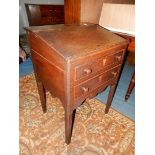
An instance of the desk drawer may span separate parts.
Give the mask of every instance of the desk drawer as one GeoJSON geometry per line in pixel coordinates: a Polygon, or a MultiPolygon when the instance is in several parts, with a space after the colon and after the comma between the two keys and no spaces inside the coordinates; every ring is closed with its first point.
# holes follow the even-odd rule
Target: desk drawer
{"type": "Polygon", "coordinates": [[[108,81],[117,77],[119,71],[120,65],[116,67],[103,73],[99,75],[94,78],[82,83],[83,84],[81,84],[77,86],[75,86],[75,99],[84,95],[86,95],[98,87],[102,85],[108,81]]]}
{"type": "Polygon", "coordinates": [[[123,58],[123,50],[121,50],[114,54],[105,56],[103,58],[103,56],[100,58],[96,60],[91,63],[76,67],[75,70],[75,80],[78,80],[82,78],[90,75],[100,70],[104,69],[104,68],[109,66],[112,65],[116,64],[117,65],[121,63],[123,58]]]}

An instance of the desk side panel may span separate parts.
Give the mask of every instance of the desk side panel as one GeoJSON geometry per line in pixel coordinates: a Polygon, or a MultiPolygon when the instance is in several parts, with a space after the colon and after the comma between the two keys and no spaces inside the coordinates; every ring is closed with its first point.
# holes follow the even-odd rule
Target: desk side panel
{"type": "Polygon", "coordinates": [[[42,56],[37,52],[33,50],[31,50],[31,52],[32,60],[35,72],[36,75],[38,80],[40,80],[43,84],[46,90],[50,91],[52,95],[52,96],[57,97],[60,99],[64,107],[64,98],[65,94],[64,81],[65,83],[64,71],[58,68],[53,64],[42,56]]]}
{"type": "Polygon", "coordinates": [[[66,68],[66,63],[65,59],[50,46],[47,44],[45,40],[43,40],[34,33],[30,31],[27,31],[27,35],[29,43],[31,54],[32,61],[35,73],[35,74],[37,77],[43,84],[46,90],[48,90],[51,92],[52,96],[57,97],[60,99],[64,107],[65,107],[66,99],[65,90],[66,90],[65,86],[66,80],[65,76],[66,68]]]}
{"type": "Polygon", "coordinates": [[[45,41],[47,40],[44,40],[41,38],[36,34],[34,33],[36,32],[32,32],[28,30],[27,31],[27,36],[29,43],[30,49],[34,49],[32,50],[36,51],[46,59],[50,61],[56,66],[63,70],[65,69],[64,63],[65,65],[65,61],[64,57],[61,56],[63,55],[61,55],[50,45],[45,41]]]}

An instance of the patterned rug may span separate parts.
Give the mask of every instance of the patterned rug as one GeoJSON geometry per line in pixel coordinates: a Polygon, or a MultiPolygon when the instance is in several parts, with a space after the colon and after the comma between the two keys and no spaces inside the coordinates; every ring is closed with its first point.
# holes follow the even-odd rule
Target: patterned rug
{"type": "Polygon", "coordinates": [[[47,92],[47,113],[43,114],[40,104],[38,93],[34,76],[33,74],[22,77],[19,82],[20,96],[20,115],[19,119],[20,123],[19,129],[20,155],[133,155],[135,151],[134,145],[135,139],[134,140],[135,134],[135,126],[133,121],[111,108],[108,114],[104,115],[105,104],[95,99],[91,99],[88,104],[86,102],[79,107],[76,113],[71,142],[70,146],[65,144],[65,139],[64,110],[58,98],[52,98],[51,94],[47,92]]]}

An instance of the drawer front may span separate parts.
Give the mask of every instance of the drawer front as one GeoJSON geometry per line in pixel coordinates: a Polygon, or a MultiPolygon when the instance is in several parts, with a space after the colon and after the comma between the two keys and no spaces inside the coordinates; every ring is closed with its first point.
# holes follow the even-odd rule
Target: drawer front
{"type": "Polygon", "coordinates": [[[75,93],[75,99],[76,99],[83,96],[88,94],[98,87],[99,87],[105,83],[112,79],[115,79],[117,77],[120,67],[120,65],[116,67],[101,74],[92,79],[89,80],[79,85],[74,87],[75,93]]]}
{"type": "Polygon", "coordinates": [[[123,58],[123,50],[121,50],[114,54],[105,56],[96,60],[91,63],[76,67],[75,70],[75,80],[78,80],[90,75],[100,70],[104,69],[109,66],[112,65],[117,65],[121,63],[123,58]]]}

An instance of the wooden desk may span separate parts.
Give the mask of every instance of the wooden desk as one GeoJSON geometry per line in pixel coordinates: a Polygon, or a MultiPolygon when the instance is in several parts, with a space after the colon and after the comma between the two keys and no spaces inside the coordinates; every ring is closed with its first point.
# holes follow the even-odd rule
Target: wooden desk
{"type": "Polygon", "coordinates": [[[52,95],[58,97],[61,101],[65,111],[65,129],[66,143],[69,144],[71,140],[72,127],[73,119],[73,111],[87,99],[96,96],[96,94],[104,90],[108,86],[110,86],[110,90],[105,111],[105,113],[108,113],[114,94],[117,84],[126,49],[128,42],[124,39],[97,25],[91,24],[76,24],[72,25],[54,25],[50,26],[30,27],[26,28],[31,51],[32,59],[37,83],[41,101],[43,111],[46,112],[46,104],[45,89],[50,91],[52,95]]]}
{"type": "Polygon", "coordinates": [[[135,52],[135,36],[123,33],[115,32],[114,33],[124,38],[129,40],[128,51],[131,52],[135,52]]]}
{"type": "MultiPolygon", "coordinates": [[[[119,33],[115,33],[118,35],[124,38],[129,40],[129,44],[127,50],[128,52],[136,54],[135,53],[135,37],[127,34],[119,33]]],[[[132,91],[135,86],[135,68],[131,78],[127,91],[125,97],[125,101],[127,101],[130,96],[132,91]]]]}

